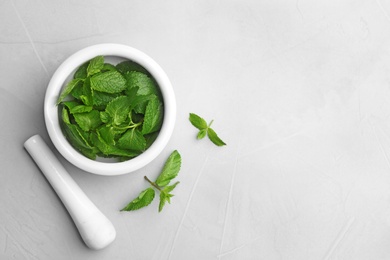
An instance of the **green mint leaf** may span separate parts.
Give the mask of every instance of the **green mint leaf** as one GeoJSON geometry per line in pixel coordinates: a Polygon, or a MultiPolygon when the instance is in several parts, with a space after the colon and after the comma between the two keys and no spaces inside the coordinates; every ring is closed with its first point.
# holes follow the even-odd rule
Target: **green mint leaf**
{"type": "Polygon", "coordinates": [[[108,156],[119,156],[121,157],[132,158],[137,156],[141,153],[139,152],[122,149],[119,148],[113,145],[106,142],[102,136],[101,136],[99,131],[95,132],[97,133],[92,133],[91,136],[92,143],[105,155],[108,156]]]}
{"type": "Polygon", "coordinates": [[[100,114],[100,118],[103,123],[108,123],[110,120],[110,116],[107,112],[103,111],[101,111],[100,114]]]}
{"type": "Polygon", "coordinates": [[[126,80],[119,72],[115,71],[107,71],[109,72],[100,73],[95,75],[91,77],[90,82],[91,80],[91,88],[98,91],[108,93],[118,93],[126,89],[126,80]]]}
{"type": "Polygon", "coordinates": [[[147,106],[146,107],[144,121],[142,129],[142,133],[143,135],[151,133],[158,130],[161,126],[163,115],[163,108],[161,102],[156,98],[154,98],[149,101],[147,106]]]}
{"type": "Polygon", "coordinates": [[[61,93],[57,101],[57,105],[61,102],[62,102],[65,97],[69,94],[70,94],[73,89],[83,80],[80,79],[74,79],[67,83],[67,84],[65,88],[61,93]]]}
{"type": "Polygon", "coordinates": [[[102,56],[98,56],[90,60],[89,64],[87,68],[87,76],[90,76],[100,72],[103,68],[104,64],[104,57],[102,56]]]}
{"type": "Polygon", "coordinates": [[[191,124],[200,130],[206,129],[208,127],[207,123],[204,119],[197,115],[193,113],[190,113],[189,118],[191,124]]]}
{"type": "Polygon", "coordinates": [[[129,203],[128,204],[128,205],[124,207],[121,211],[132,211],[140,209],[149,205],[153,200],[155,196],[155,191],[151,186],[140,193],[138,197],[129,203]]]}
{"type": "Polygon", "coordinates": [[[141,72],[135,71],[131,71],[124,74],[124,75],[126,79],[127,89],[132,89],[130,88],[138,87],[138,91],[137,94],[140,95],[146,95],[153,94],[159,96],[159,91],[153,79],[149,77],[145,74],[141,72]]]}
{"type": "Polygon", "coordinates": [[[67,124],[71,124],[68,111],[65,107],[62,107],[61,115],[63,122],[67,124]]]}
{"type": "Polygon", "coordinates": [[[119,94],[117,93],[112,94],[110,93],[106,93],[98,91],[93,91],[92,95],[93,99],[93,105],[96,106],[107,106],[108,103],[119,96],[119,94]]]}
{"type": "Polygon", "coordinates": [[[105,112],[108,114],[111,119],[113,124],[118,126],[124,122],[125,122],[127,118],[130,111],[130,105],[128,97],[124,96],[119,96],[108,103],[105,112]]]}
{"type": "Polygon", "coordinates": [[[75,73],[74,76],[75,79],[83,79],[87,78],[88,74],[87,75],[87,70],[89,63],[90,62],[87,62],[85,63],[78,68],[75,73]]]}
{"type": "Polygon", "coordinates": [[[202,139],[206,136],[207,132],[207,129],[203,129],[199,131],[197,137],[197,139],[202,139]]]}
{"type": "Polygon", "coordinates": [[[148,149],[154,142],[157,139],[159,132],[153,132],[153,133],[145,135],[144,136],[145,140],[146,138],[146,145],[145,149],[148,149]]]}
{"type": "Polygon", "coordinates": [[[99,136],[103,139],[106,144],[110,145],[114,145],[116,144],[115,139],[115,131],[113,127],[102,126],[97,129],[97,131],[99,136]]]}
{"type": "Polygon", "coordinates": [[[208,128],[207,130],[207,134],[209,138],[214,144],[218,146],[223,146],[227,144],[225,143],[220,139],[216,133],[212,128],[208,128]]]}
{"type": "Polygon", "coordinates": [[[137,129],[133,128],[128,130],[123,135],[118,141],[118,146],[123,149],[137,150],[142,151],[146,148],[146,141],[144,137],[141,132],[137,129]]]}
{"type": "Polygon", "coordinates": [[[76,125],[70,124],[66,124],[68,125],[63,126],[63,129],[65,136],[74,148],[80,152],[88,158],[94,160],[96,159],[96,154],[97,150],[90,145],[89,140],[89,135],[76,125]]]}
{"type": "Polygon", "coordinates": [[[87,132],[99,126],[102,122],[100,119],[100,115],[99,111],[95,110],[92,110],[92,111],[84,113],[80,113],[76,114],[73,115],[75,119],[75,120],[81,129],[87,132]]]}
{"type": "Polygon", "coordinates": [[[117,71],[117,68],[113,65],[109,63],[104,63],[103,67],[101,71],[103,72],[108,71],[117,71]]]}
{"type": "Polygon", "coordinates": [[[133,71],[141,72],[145,74],[149,74],[149,72],[144,68],[140,65],[139,64],[129,60],[121,62],[116,65],[117,70],[124,74],[128,72],[133,71]]]}
{"type": "Polygon", "coordinates": [[[76,101],[63,101],[62,104],[70,110],[79,105],[80,105],[80,103],[76,101]]]}
{"type": "Polygon", "coordinates": [[[75,106],[71,108],[70,107],[70,112],[71,114],[82,113],[89,112],[93,110],[92,106],[78,105],[76,106],[75,106]]]}
{"type": "Polygon", "coordinates": [[[177,150],[176,150],[171,153],[171,154],[166,161],[162,171],[155,182],[158,186],[163,187],[169,184],[170,181],[177,176],[180,170],[181,164],[181,157],[177,150]]]}
{"type": "Polygon", "coordinates": [[[91,83],[90,78],[87,78],[84,82],[83,86],[82,86],[79,99],[86,105],[88,106],[92,106],[93,104],[93,99],[92,94],[91,83]]]}
{"type": "Polygon", "coordinates": [[[174,190],[174,188],[181,182],[177,182],[172,185],[166,186],[162,189],[163,192],[168,193],[169,193],[174,190]]]}
{"type": "Polygon", "coordinates": [[[173,195],[165,193],[166,192],[160,192],[160,199],[159,208],[159,212],[161,212],[163,208],[164,207],[166,202],[170,203],[170,199],[173,195]]]}

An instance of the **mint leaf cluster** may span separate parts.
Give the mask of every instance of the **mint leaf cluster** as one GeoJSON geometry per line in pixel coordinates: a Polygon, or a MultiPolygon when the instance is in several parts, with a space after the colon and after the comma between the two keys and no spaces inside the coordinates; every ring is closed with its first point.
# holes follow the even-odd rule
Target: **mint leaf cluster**
{"type": "Polygon", "coordinates": [[[197,135],[197,139],[202,139],[207,135],[210,140],[216,145],[219,146],[223,146],[227,144],[219,138],[215,131],[211,128],[211,124],[213,123],[213,119],[208,125],[205,119],[204,119],[197,115],[193,113],[190,113],[189,118],[190,121],[192,125],[196,127],[199,131],[197,135]]]}
{"type": "MultiPolygon", "coordinates": [[[[121,161],[127,160],[136,157],[148,148],[155,140],[161,127],[163,118],[163,101],[156,82],[146,69],[134,62],[127,60],[115,65],[105,62],[104,56],[98,56],[84,64],[77,69],[72,80],[68,82],[57,100],[61,115],[60,123],[65,136],[72,146],[85,156],[93,160],[99,157],[105,157],[116,158],[121,161]]],[[[149,197],[147,191],[143,196],[149,197]]]]}
{"type": "Polygon", "coordinates": [[[155,182],[151,181],[147,176],[143,177],[150,183],[150,187],[142,191],[139,196],[127,204],[121,211],[133,211],[147,206],[154,200],[156,189],[159,193],[160,200],[158,209],[160,213],[167,201],[170,204],[170,200],[174,195],[171,193],[180,182],[176,182],[173,184],[169,184],[173,179],[177,177],[181,167],[181,156],[175,149],[171,154],[166,161],[161,173],[157,178],[155,182]]]}

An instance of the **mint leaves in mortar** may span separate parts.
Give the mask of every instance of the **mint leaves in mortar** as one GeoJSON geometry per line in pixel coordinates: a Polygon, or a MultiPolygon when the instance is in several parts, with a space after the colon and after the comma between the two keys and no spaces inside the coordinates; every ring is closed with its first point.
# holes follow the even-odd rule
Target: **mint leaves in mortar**
{"type": "Polygon", "coordinates": [[[57,103],[60,110],[60,123],[65,136],[72,146],[85,156],[93,160],[99,157],[117,158],[120,162],[137,156],[147,149],[156,138],[161,127],[163,119],[163,101],[156,82],[146,70],[138,64],[128,60],[115,65],[105,62],[104,56],[98,56],[77,68],[72,80],[68,82],[59,97],[57,103]]]}

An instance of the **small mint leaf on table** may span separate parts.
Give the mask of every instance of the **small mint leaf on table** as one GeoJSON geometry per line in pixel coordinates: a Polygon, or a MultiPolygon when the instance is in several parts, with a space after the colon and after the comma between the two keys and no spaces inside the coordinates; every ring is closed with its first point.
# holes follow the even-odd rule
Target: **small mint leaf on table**
{"type": "Polygon", "coordinates": [[[223,142],[218,136],[212,128],[208,128],[207,130],[207,134],[209,138],[214,144],[218,146],[223,146],[227,144],[223,142]]]}
{"type": "Polygon", "coordinates": [[[177,182],[172,185],[166,186],[165,186],[162,191],[166,193],[170,193],[180,182],[177,182]]]}
{"type": "Polygon", "coordinates": [[[131,211],[140,209],[149,205],[153,200],[155,196],[155,191],[151,186],[140,193],[138,197],[129,203],[128,204],[128,205],[124,207],[121,211],[131,211]]]}
{"type": "Polygon", "coordinates": [[[207,129],[203,129],[199,131],[197,137],[197,139],[202,139],[206,136],[207,132],[207,129]]]}
{"type": "Polygon", "coordinates": [[[200,130],[206,129],[208,127],[207,123],[204,119],[197,115],[193,113],[190,113],[189,119],[192,125],[200,130]]]}
{"type": "Polygon", "coordinates": [[[171,180],[175,178],[178,174],[180,170],[181,166],[181,156],[176,149],[175,151],[171,153],[166,162],[161,173],[158,177],[156,181],[156,184],[161,187],[168,185],[171,180]]]}
{"type": "Polygon", "coordinates": [[[189,119],[192,125],[198,129],[199,129],[199,131],[197,135],[197,139],[202,139],[207,135],[212,142],[216,145],[219,146],[223,146],[227,144],[219,138],[215,131],[211,128],[211,126],[213,122],[213,119],[208,125],[207,123],[204,119],[197,115],[193,113],[190,113],[190,115],[189,119]]]}
{"type": "Polygon", "coordinates": [[[170,203],[170,198],[174,196],[171,194],[166,193],[164,192],[160,192],[160,199],[159,208],[159,212],[161,212],[163,208],[164,207],[166,202],[170,203]]]}

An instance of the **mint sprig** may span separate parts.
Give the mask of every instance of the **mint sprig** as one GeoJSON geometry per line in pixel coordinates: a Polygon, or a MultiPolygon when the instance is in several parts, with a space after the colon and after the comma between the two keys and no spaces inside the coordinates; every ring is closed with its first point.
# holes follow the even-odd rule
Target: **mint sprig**
{"type": "Polygon", "coordinates": [[[163,170],[157,178],[155,182],[151,181],[147,176],[144,176],[145,180],[150,184],[150,187],[140,193],[139,196],[127,204],[121,211],[132,211],[140,209],[149,205],[153,200],[155,196],[155,191],[159,191],[160,195],[159,197],[160,199],[158,211],[161,212],[167,202],[170,203],[170,200],[174,195],[171,193],[179,183],[179,182],[169,185],[171,181],[177,176],[180,170],[181,166],[181,156],[176,149],[171,154],[168,158],[164,165],[163,170]]]}
{"type": "Polygon", "coordinates": [[[214,120],[212,120],[208,125],[207,122],[203,118],[193,113],[190,113],[189,118],[190,121],[192,125],[198,129],[199,129],[199,131],[197,135],[197,139],[202,139],[207,135],[208,137],[214,144],[218,146],[223,146],[227,144],[217,135],[217,133],[211,128],[211,124],[212,124],[214,120]]]}

